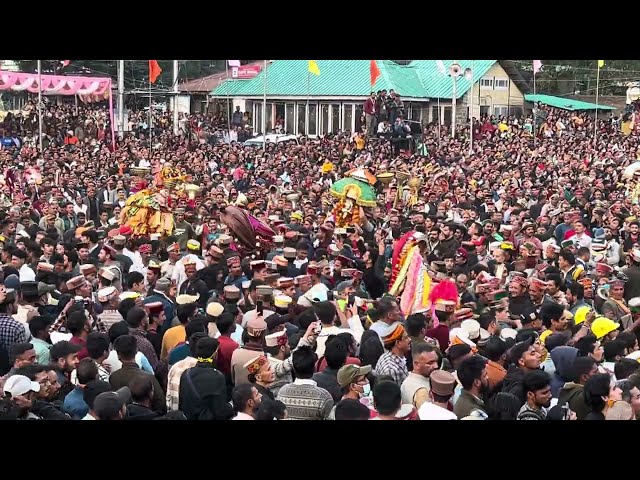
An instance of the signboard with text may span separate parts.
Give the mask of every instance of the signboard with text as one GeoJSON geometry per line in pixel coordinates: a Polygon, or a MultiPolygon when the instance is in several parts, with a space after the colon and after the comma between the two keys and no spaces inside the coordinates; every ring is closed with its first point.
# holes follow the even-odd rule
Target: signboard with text
{"type": "Polygon", "coordinates": [[[258,65],[244,65],[239,67],[233,67],[231,71],[231,78],[244,80],[245,79],[251,79],[257,76],[261,72],[262,67],[258,65]]]}

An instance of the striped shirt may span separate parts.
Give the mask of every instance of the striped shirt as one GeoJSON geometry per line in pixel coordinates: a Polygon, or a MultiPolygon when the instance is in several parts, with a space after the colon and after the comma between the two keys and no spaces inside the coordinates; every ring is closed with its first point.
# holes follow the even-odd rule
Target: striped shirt
{"type": "Polygon", "coordinates": [[[323,420],[328,419],[334,404],[333,399],[330,393],[324,389],[317,386],[316,382],[310,379],[296,379],[294,382],[283,386],[279,391],[277,399],[285,404],[288,414],[289,420],[323,420]]]}
{"type": "Polygon", "coordinates": [[[98,319],[103,323],[108,331],[110,327],[114,324],[124,320],[124,319],[118,310],[105,310],[100,314],[98,315],[98,319]]]}
{"type": "Polygon", "coordinates": [[[526,402],[519,411],[517,416],[517,420],[545,420],[547,415],[547,411],[543,406],[538,410],[530,407],[526,402]]]}
{"type": "Polygon", "coordinates": [[[179,402],[180,380],[183,373],[190,368],[195,367],[198,361],[193,357],[190,356],[175,363],[170,369],[168,375],[166,398],[167,407],[168,411],[174,411],[179,410],[179,402]]]}
{"type": "Polygon", "coordinates": [[[375,369],[375,373],[377,376],[386,375],[392,376],[394,380],[400,387],[408,375],[407,363],[405,358],[396,355],[390,351],[386,351],[378,360],[375,369]]]}

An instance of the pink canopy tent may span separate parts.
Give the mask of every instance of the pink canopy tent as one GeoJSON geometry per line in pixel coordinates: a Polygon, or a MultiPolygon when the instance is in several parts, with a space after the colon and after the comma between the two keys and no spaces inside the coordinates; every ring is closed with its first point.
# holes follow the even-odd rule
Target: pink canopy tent
{"type": "Polygon", "coordinates": [[[113,102],[111,93],[112,85],[111,77],[91,77],[52,75],[41,75],[42,86],[38,84],[39,77],[37,73],[10,72],[0,70],[0,91],[13,91],[17,92],[26,91],[37,94],[41,88],[42,94],[55,95],[78,95],[81,100],[87,103],[108,100],[111,129],[112,146],[115,150],[115,132],[113,102]]]}

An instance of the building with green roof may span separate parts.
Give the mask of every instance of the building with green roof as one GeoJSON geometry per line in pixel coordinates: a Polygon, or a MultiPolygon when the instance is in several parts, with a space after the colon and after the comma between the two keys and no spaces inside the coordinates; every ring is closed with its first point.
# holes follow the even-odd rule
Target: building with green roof
{"type": "MultiPolygon", "coordinates": [[[[370,60],[316,60],[320,72],[319,76],[308,73],[308,60],[276,60],[268,62],[256,76],[248,80],[228,79],[212,90],[210,97],[224,110],[225,103],[234,110],[238,107],[251,115],[254,132],[261,132],[263,103],[266,94],[266,131],[272,133],[276,125],[280,125],[283,131],[290,134],[320,135],[341,130],[355,131],[362,129],[363,104],[371,91],[393,90],[400,95],[404,103],[404,119],[425,124],[439,121],[443,126],[451,123],[454,92],[453,79],[447,73],[454,60],[442,60],[446,73],[440,73],[437,60],[414,60],[404,66],[388,60],[376,60],[380,75],[372,89],[370,83],[370,60]]],[[[523,113],[524,95],[530,88],[510,61],[490,60],[456,60],[463,70],[470,67],[473,78],[458,77],[456,84],[456,122],[467,122],[470,110],[474,118],[485,113],[500,115],[523,113]]]]}
{"type": "Polygon", "coordinates": [[[595,110],[609,111],[616,110],[616,108],[608,105],[600,104],[596,104],[575,99],[541,94],[529,94],[524,96],[527,102],[547,104],[552,107],[570,111],[597,111],[595,110]]]}

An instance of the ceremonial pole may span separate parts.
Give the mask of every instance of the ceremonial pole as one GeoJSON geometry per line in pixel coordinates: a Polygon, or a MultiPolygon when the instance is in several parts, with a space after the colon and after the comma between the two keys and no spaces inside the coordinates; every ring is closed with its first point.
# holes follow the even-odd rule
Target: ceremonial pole
{"type": "Polygon", "coordinates": [[[599,84],[600,74],[601,62],[602,61],[598,60],[597,72],[596,91],[596,98],[595,102],[596,106],[595,112],[594,135],[594,146],[595,148],[597,143],[598,123],[598,116],[599,94],[599,84]]]}
{"type": "Polygon", "coordinates": [[[173,123],[173,127],[174,135],[179,135],[179,129],[178,120],[179,116],[178,111],[178,101],[179,89],[178,84],[179,64],[179,60],[173,60],[173,86],[174,100],[173,123]]]}
{"type": "Polygon", "coordinates": [[[263,152],[266,151],[266,116],[267,94],[267,60],[264,60],[264,78],[263,85],[264,83],[263,102],[263,106],[262,123],[263,145],[263,152]]]}
{"type": "Polygon", "coordinates": [[[119,135],[124,136],[125,129],[124,122],[124,60],[119,60],[118,63],[118,111],[119,131],[119,135]]]}
{"type": "Polygon", "coordinates": [[[43,105],[42,100],[42,85],[41,64],[41,60],[37,60],[38,87],[38,105],[39,141],[39,145],[40,153],[43,154],[43,114],[42,109],[43,105]]]}

